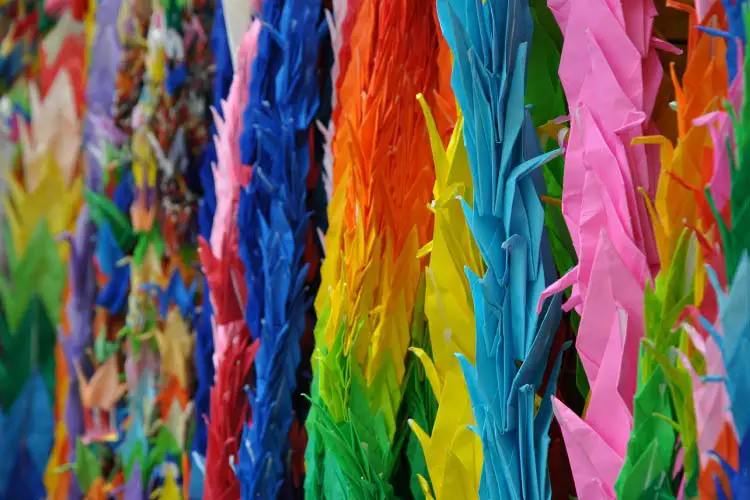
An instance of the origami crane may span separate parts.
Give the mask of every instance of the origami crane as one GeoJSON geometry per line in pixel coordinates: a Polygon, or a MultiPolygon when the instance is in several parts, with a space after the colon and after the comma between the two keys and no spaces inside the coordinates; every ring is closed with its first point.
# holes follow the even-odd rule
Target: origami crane
{"type": "Polygon", "coordinates": [[[184,320],[191,321],[194,315],[195,303],[195,298],[197,291],[197,281],[192,283],[189,288],[186,285],[179,269],[174,269],[170,278],[168,285],[165,289],[160,288],[158,284],[150,283],[142,285],[140,289],[151,293],[157,297],[159,305],[159,314],[162,320],[167,319],[170,306],[176,305],[177,309],[184,320]]]}
{"type": "Polygon", "coordinates": [[[20,130],[23,156],[24,173],[26,189],[30,192],[36,192],[43,181],[46,170],[42,165],[49,165],[51,158],[60,170],[65,187],[69,188],[73,182],[78,164],[79,151],[81,145],[80,120],[77,113],[73,84],[65,69],[60,69],[43,98],[36,84],[31,84],[29,88],[31,115],[31,123],[29,127],[22,126],[20,130]]]}
{"type": "Polygon", "coordinates": [[[112,356],[95,370],[93,377],[88,381],[79,363],[75,365],[81,398],[85,413],[86,431],[85,440],[89,442],[112,439],[112,434],[116,432],[114,422],[115,417],[114,410],[115,406],[125,393],[127,389],[126,385],[119,382],[119,374],[116,357],[112,356]]]}
{"type": "MultiPolygon", "coordinates": [[[[46,224],[49,232],[54,236],[74,229],[77,209],[81,201],[83,183],[79,177],[69,185],[66,181],[63,172],[57,165],[49,149],[41,158],[42,163],[37,165],[39,169],[39,180],[34,189],[29,189],[12,177],[8,179],[8,196],[4,199],[6,219],[10,228],[10,235],[16,254],[23,254],[27,248],[32,237],[40,224],[46,224]]],[[[60,258],[65,259],[67,255],[65,248],[60,244],[60,258]]]]}
{"type": "Polygon", "coordinates": [[[130,286],[130,265],[123,262],[124,254],[117,242],[109,224],[99,225],[96,256],[100,271],[108,277],[107,283],[100,291],[97,300],[97,304],[114,314],[121,312],[126,304],[130,286]]]}
{"type": "Polygon", "coordinates": [[[176,377],[182,387],[189,387],[189,366],[194,340],[190,333],[190,328],[178,309],[172,309],[167,315],[163,330],[156,332],[156,338],[160,352],[163,380],[168,380],[172,376],[176,377]]]}
{"type": "Polygon", "coordinates": [[[56,323],[60,317],[61,299],[66,277],[65,266],[60,260],[56,244],[50,235],[48,227],[43,221],[36,228],[28,241],[28,247],[20,256],[15,252],[13,242],[7,247],[9,272],[7,277],[0,276],[0,298],[7,321],[12,330],[16,329],[36,296],[40,299],[50,320],[56,323]]]}

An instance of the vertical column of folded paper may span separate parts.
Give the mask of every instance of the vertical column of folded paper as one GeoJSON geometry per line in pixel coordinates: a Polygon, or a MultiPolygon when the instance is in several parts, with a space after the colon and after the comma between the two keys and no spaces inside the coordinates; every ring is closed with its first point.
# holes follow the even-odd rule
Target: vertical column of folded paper
{"type": "MultiPolygon", "coordinates": [[[[121,125],[129,122],[140,91],[137,77],[131,87],[131,75],[142,76],[145,53],[139,36],[148,27],[145,13],[140,17],[132,15],[127,2],[121,2],[118,7],[102,5],[102,15],[116,23],[119,49],[108,54],[104,61],[92,61],[92,72],[101,67],[102,87],[110,85],[107,64],[118,64],[114,77],[114,95],[101,96],[101,106],[97,106],[99,96],[92,105],[91,118],[98,144],[91,149],[93,159],[100,168],[100,179],[91,179],[86,196],[88,214],[96,225],[96,243],[93,262],[96,276],[96,308],[90,349],[84,347],[86,354],[77,362],[77,382],[81,401],[83,434],[76,444],[73,468],[78,486],[84,495],[93,496],[110,487],[119,487],[132,476],[116,471],[110,484],[102,477],[104,460],[95,451],[105,449],[117,457],[129,473],[134,463],[126,445],[121,447],[111,444],[123,436],[131,444],[140,420],[135,416],[129,421],[125,420],[123,396],[127,386],[121,383],[121,346],[117,334],[127,319],[127,305],[131,282],[131,265],[125,257],[135,245],[135,235],[127,216],[133,197],[129,170],[131,158],[126,138],[131,129],[121,125]],[[133,105],[119,106],[119,98],[127,98],[133,105]]],[[[103,40],[98,49],[105,51],[111,42],[103,40]]]]}
{"type": "Polygon", "coordinates": [[[86,390],[83,406],[97,435],[98,446],[81,445],[76,461],[77,476],[86,480],[90,497],[120,487],[135,498],[160,490],[162,496],[176,495],[180,488],[187,490],[190,472],[187,455],[191,415],[191,362],[197,289],[193,241],[196,204],[195,167],[207,142],[206,102],[212,72],[204,26],[210,26],[212,6],[197,1],[186,11],[171,2],[151,12],[136,3],[123,5],[126,22],[121,27],[125,36],[122,69],[118,75],[111,157],[105,172],[103,193],[87,192],[87,199],[92,216],[99,226],[97,261],[104,277],[98,303],[101,311],[96,335],[93,377],[88,381],[83,368],[78,376],[86,390]],[[124,368],[126,384],[119,383],[119,372],[124,368]]]}
{"type": "MultiPolygon", "coordinates": [[[[717,113],[727,95],[728,78],[725,41],[696,30],[691,30],[688,46],[688,60],[681,86],[672,70],[672,78],[676,94],[678,141],[675,146],[665,137],[653,136],[636,139],[636,143],[661,144],[661,171],[653,205],[648,199],[660,261],[660,270],[653,283],[646,286],[644,307],[645,337],[640,356],[633,425],[625,462],[616,483],[616,490],[622,498],[647,492],[694,497],[698,494],[698,479],[702,463],[706,466],[707,456],[723,426],[723,411],[709,423],[695,410],[706,404],[694,399],[694,384],[690,376],[691,366],[704,366],[705,350],[693,349],[687,327],[680,320],[688,310],[699,310],[713,319],[716,313],[716,302],[706,281],[704,265],[721,259],[717,226],[705,193],[707,188],[717,192],[722,209],[726,203],[723,193],[728,190],[728,164],[720,160],[727,155],[714,153],[712,146],[725,150],[725,144],[712,145],[710,128],[702,125],[717,113]],[[672,479],[675,469],[683,471],[682,481],[675,483],[672,479]],[[645,468],[653,472],[646,480],[643,474],[645,468]],[[674,421],[674,425],[665,420],[665,416],[674,421]],[[681,450],[678,457],[676,442],[681,450]],[[668,391],[661,391],[666,384],[668,391]]],[[[709,26],[726,22],[718,4],[710,12],[704,13],[703,24],[709,26]]],[[[697,14],[692,8],[687,8],[690,24],[697,24],[697,14]]]]}
{"type": "Polygon", "coordinates": [[[544,184],[538,167],[559,152],[543,154],[524,99],[527,59],[533,24],[528,3],[524,0],[499,4],[490,2],[467,5],[450,1],[437,2],[443,32],[454,53],[453,89],[465,118],[464,138],[474,187],[472,205],[463,204],[466,219],[486,265],[484,277],[467,272],[472,293],[477,331],[475,364],[459,354],[471,398],[484,456],[479,496],[483,498],[548,498],[551,493],[547,470],[548,429],[552,416],[549,395],[553,393],[559,361],[555,365],[544,395],[538,396],[554,333],[560,320],[560,299],[558,295],[544,303],[540,314],[535,310],[541,293],[554,277],[554,266],[543,227],[544,213],[539,197],[544,184]]]}
{"type": "Polygon", "coordinates": [[[477,499],[478,495],[482,462],[482,447],[479,435],[470,428],[476,423],[472,410],[470,396],[456,354],[460,354],[475,363],[476,336],[473,318],[474,313],[469,282],[463,269],[468,268],[475,274],[484,274],[485,266],[463,215],[462,200],[473,200],[473,187],[463,135],[464,119],[459,117],[446,148],[424,98],[419,96],[425,114],[433,152],[436,180],[433,190],[434,199],[431,205],[435,214],[433,239],[424,251],[429,251],[430,264],[426,271],[425,313],[429,329],[429,342],[425,349],[414,347],[409,348],[420,360],[438,405],[433,421],[421,422],[418,415],[410,415],[409,424],[416,434],[423,450],[429,477],[418,476],[426,498],[445,499],[477,499]]]}
{"type": "Polygon", "coordinates": [[[650,199],[654,196],[658,166],[655,158],[640,145],[631,145],[631,140],[654,128],[650,118],[662,76],[660,63],[651,35],[655,9],[651,1],[620,2],[555,0],[548,3],[564,34],[564,44],[559,72],[570,108],[571,128],[566,151],[563,190],[563,211],[578,257],[578,265],[546,292],[558,291],[572,285],[572,295],[564,308],[574,308],[582,315],[576,347],[591,388],[590,400],[583,420],[558,400],[554,400],[554,409],[564,437],[578,494],[584,498],[614,498],[616,478],[623,464],[633,417],[633,399],[637,382],[637,356],[644,328],[643,295],[645,284],[659,263],[645,206],[636,191],[641,188],[650,199]]]}
{"type": "Polygon", "coordinates": [[[4,422],[3,465],[0,472],[0,496],[10,498],[41,497],[56,484],[56,478],[44,473],[46,465],[63,465],[67,460],[64,418],[68,376],[57,340],[56,327],[65,316],[62,306],[66,282],[65,262],[70,254],[66,245],[54,238],[74,228],[81,202],[82,174],[80,159],[82,96],[77,90],[82,84],[85,44],[82,25],[67,12],[53,30],[42,39],[40,20],[46,18],[41,12],[24,17],[28,4],[18,3],[19,14],[8,35],[12,44],[14,32],[22,31],[27,43],[39,51],[39,58],[27,53],[24,60],[33,64],[23,76],[11,74],[13,88],[2,99],[10,110],[10,134],[5,168],[2,173],[8,189],[1,201],[4,207],[4,259],[0,287],[0,302],[2,306],[0,373],[0,419],[4,422]]]}
{"type": "MultiPolygon", "coordinates": [[[[59,17],[58,22],[39,46],[40,65],[38,77],[42,93],[56,79],[59,71],[65,70],[71,78],[76,107],[81,123],[70,132],[78,136],[70,147],[81,147],[85,145],[80,134],[85,134],[84,108],[87,104],[84,89],[87,82],[87,52],[91,27],[88,21],[87,6],[64,2],[55,9],[54,2],[45,2],[45,11],[59,17]]],[[[45,486],[50,498],[63,498],[69,496],[69,488],[74,487],[70,493],[73,497],[78,493],[70,473],[60,474],[59,469],[69,463],[73,456],[75,434],[71,435],[69,422],[75,422],[77,392],[73,365],[65,348],[69,336],[76,324],[75,312],[66,306],[61,312],[57,352],[55,412],[56,422],[55,441],[45,473],[45,486]]],[[[83,162],[85,155],[79,153],[75,161],[81,164],[73,174],[86,182],[90,168],[83,162]]],[[[69,275],[65,296],[69,306],[75,292],[76,277],[69,275]]],[[[83,223],[81,217],[85,217],[77,204],[75,211],[78,229],[83,223]]],[[[70,266],[77,256],[72,248],[68,258],[68,272],[74,271],[70,266]]],[[[57,234],[65,238],[69,233],[57,234]]],[[[77,153],[69,153],[71,158],[77,153]]]]}
{"type": "Polygon", "coordinates": [[[336,132],[333,142],[333,196],[329,209],[330,222],[318,310],[313,368],[312,407],[306,424],[309,436],[305,493],[309,498],[391,498],[397,485],[391,483],[396,468],[404,465],[396,436],[408,431],[399,415],[403,397],[401,385],[406,372],[405,359],[413,330],[422,336],[423,322],[419,296],[424,262],[416,258],[419,247],[428,241],[433,219],[427,207],[434,180],[427,134],[415,95],[423,90],[432,103],[438,82],[438,33],[434,18],[434,7],[428,2],[377,2],[369,0],[358,3],[349,42],[351,59],[346,65],[343,53],[340,58],[342,74],[336,100],[339,106],[334,113],[336,132]]]}
{"type": "MultiPolygon", "coordinates": [[[[240,158],[240,135],[242,128],[242,113],[248,102],[253,62],[257,53],[257,43],[261,25],[260,20],[252,20],[248,11],[245,16],[245,25],[250,27],[239,40],[226,40],[227,51],[224,57],[217,53],[219,76],[227,64],[231,73],[232,61],[222,59],[234,53],[235,68],[226,100],[216,103],[221,107],[213,110],[217,134],[214,139],[218,161],[213,166],[213,186],[216,198],[211,231],[207,237],[201,238],[199,250],[204,273],[210,292],[203,304],[210,303],[213,314],[211,321],[213,332],[213,367],[217,376],[212,382],[203,493],[205,498],[236,498],[240,496],[240,484],[232,468],[232,462],[237,463],[244,424],[251,418],[246,389],[250,381],[253,360],[258,347],[258,342],[251,343],[251,335],[243,314],[249,296],[244,280],[245,270],[239,256],[239,242],[238,211],[240,192],[247,184],[251,175],[250,167],[242,164],[240,158]]],[[[214,30],[223,29],[216,25],[220,20],[216,17],[214,30]]]]}
{"type": "MultiPolygon", "coordinates": [[[[190,208],[190,217],[182,224],[188,224],[179,230],[185,232],[178,244],[179,252],[190,251],[195,247],[196,200],[200,192],[198,185],[199,173],[210,143],[214,140],[210,134],[209,106],[213,92],[215,61],[211,41],[206,39],[206,34],[212,26],[218,22],[215,18],[215,2],[199,2],[193,6],[192,16],[183,21],[183,37],[187,55],[186,59],[188,78],[177,92],[188,94],[187,105],[189,119],[187,121],[188,152],[190,159],[190,165],[182,177],[189,187],[188,201],[190,208]]],[[[198,468],[188,464],[189,460],[187,454],[194,446],[186,441],[182,449],[182,461],[183,473],[182,498],[194,498],[193,493],[188,491],[193,474],[198,476],[199,484],[203,484],[202,471],[198,468]]],[[[199,321],[197,316],[191,315],[191,328],[195,329],[189,349],[185,351],[187,364],[195,357],[197,350],[199,321]]],[[[190,405],[193,414],[188,422],[200,420],[205,424],[204,413],[195,409],[199,402],[197,392],[189,392],[191,399],[190,405]]],[[[199,437],[199,431],[206,432],[202,426],[197,426],[192,438],[188,435],[187,439],[198,440],[205,439],[204,435],[199,437]]],[[[203,289],[200,299],[200,304],[209,303],[208,289],[203,289]]],[[[198,268],[198,256],[184,262],[198,268]]],[[[188,385],[184,387],[190,391],[192,383],[188,378],[188,385]]],[[[208,404],[208,389],[206,388],[205,397],[208,404]]],[[[189,274],[195,279],[200,279],[196,275],[189,274]]],[[[188,373],[195,373],[192,369],[188,373]]]]}
{"type": "MultiPolygon", "coordinates": [[[[434,116],[422,93],[415,96],[422,108],[432,150],[436,181],[433,187],[434,201],[428,206],[434,215],[434,231],[440,231],[441,235],[433,234],[433,239],[420,249],[417,256],[423,258],[429,255],[432,271],[426,269],[424,283],[420,283],[419,300],[415,305],[409,351],[414,354],[407,359],[405,377],[402,384],[403,402],[400,413],[408,418],[407,423],[412,430],[400,445],[401,457],[393,478],[399,495],[406,494],[407,484],[413,498],[432,498],[432,475],[438,477],[436,491],[442,492],[445,459],[449,454],[440,435],[450,435],[458,431],[457,427],[470,425],[472,416],[465,385],[452,384],[450,389],[461,391],[456,395],[458,400],[467,403],[459,420],[446,419],[447,413],[456,411],[453,402],[439,407],[443,386],[429,383],[436,377],[427,377],[428,370],[433,371],[437,362],[442,381],[449,372],[462,380],[459,366],[454,356],[456,345],[473,346],[474,331],[463,327],[471,324],[471,305],[462,311],[469,315],[455,316],[456,307],[463,308],[470,295],[457,293],[457,300],[453,304],[453,295],[446,297],[447,290],[456,291],[467,282],[462,269],[466,263],[464,256],[476,251],[470,237],[453,240],[452,230],[462,235],[468,235],[458,199],[455,195],[464,189],[464,182],[469,173],[465,152],[462,148],[452,177],[449,172],[457,149],[463,146],[461,131],[456,132],[457,110],[450,82],[452,62],[452,54],[444,38],[439,36],[437,53],[438,79],[430,93],[435,107],[434,116]],[[434,443],[424,432],[432,432],[439,411],[442,429],[434,443]],[[450,338],[455,330],[461,339],[456,342],[450,338]],[[457,220],[462,224],[457,228],[446,227],[457,220]],[[450,153],[442,145],[451,140],[450,153]],[[456,271],[463,279],[462,283],[454,279],[456,271]],[[438,255],[439,263],[433,266],[433,257],[438,255]],[[450,363],[440,364],[446,354],[450,363]],[[448,246],[458,252],[451,256],[448,246]],[[428,325],[428,321],[436,322],[434,329],[428,325]],[[446,318],[445,304],[451,311],[446,318]],[[437,254],[434,245],[436,240],[438,244],[437,254]],[[450,175],[450,185],[445,181],[450,175]],[[461,181],[454,181],[457,174],[461,181]],[[434,354],[434,362],[429,357],[434,354]]],[[[477,437],[473,435],[472,445],[466,447],[467,453],[461,455],[471,471],[464,471],[459,467],[451,471],[457,477],[468,479],[466,490],[472,490],[471,484],[477,482],[482,459],[476,462],[476,452],[481,457],[481,448],[477,437]]]]}
{"type": "MultiPolygon", "coordinates": [[[[131,476],[120,471],[112,475],[111,484],[104,476],[105,457],[97,452],[113,453],[126,464],[132,465],[131,455],[114,444],[119,440],[121,427],[132,440],[135,425],[141,424],[137,418],[124,422],[124,397],[128,385],[121,383],[121,373],[125,350],[117,333],[124,324],[132,323],[136,312],[129,310],[129,294],[140,285],[131,276],[133,264],[128,257],[138,239],[126,214],[132,200],[128,178],[126,137],[113,126],[109,132],[102,128],[103,180],[102,190],[96,191],[93,186],[86,194],[87,208],[97,226],[95,258],[98,288],[92,350],[76,365],[83,410],[84,434],[77,444],[74,469],[78,483],[83,493],[89,497],[101,494],[109,488],[120,487],[131,476]]],[[[103,118],[101,124],[112,125],[103,118]]]]}
{"type": "MultiPolygon", "coordinates": [[[[78,215],[75,232],[68,235],[67,240],[71,247],[68,265],[69,280],[66,309],[66,321],[60,331],[60,342],[64,354],[69,381],[66,398],[64,419],[67,437],[66,450],[56,464],[49,463],[47,474],[47,488],[52,498],[82,498],[82,492],[72,472],[61,473],[59,469],[61,465],[75,462],[77,439],[85,434],[84,415],[81,393],[76,376],[76,365],[87,364],[87,350],[93,347],[94,313],[97,298],[96,273],[94,262],[96,229],[88,209],[84,207],[78,215]]],[[[86,111],[82,145],[85,149],[86,167],[84,182],[88,188],[97,191],[102,188],[102,171],[107,161],[107,149],[108,133],[112,126],[110,109],[113,96],[119,47],[116,23],[120,5],[120,0],[110,0],[102,3],[89,10],[86,16],[86,54],[87,58],[85,99],[86,111]]]]}
{"type": "Polygon", "coordinates": [[[323,7],[323,19],[320,27],[328,32],[320,38],[318,51],[317,80],[319,84],[319,104],[310,133],[310,167],[307,179],[306,204],[310,217],[306,241],[304,262],[309,266],[305,281],[306,311],[306,327],[301,343],[301,358],[297,371],[297,386],[294,397],[293,406],[296,417],[289,438],[291,448],[290,465],[287,471],[287,477],[291,476],[291,481],[287,480],[285,484],[292,484],[299,496],[304,495],[304,482],[306,474],[305,456],[307,448],[308,436],[305,424],[312,406],[310,395],[313,375],[312,360],[315,347],[314,333],[318,318],[314,304],[322,282],[322,263],[325,258],[325,236],[329,227],[328,209],[333,179],[333,156],[331,146],[335,126],[333,116],[336,105],[336,83],[340,67],[341,47],[344,36],[343,31],[351,13],[356,9],[356,1],[349,5],[349,0],[335,0],[323,7]]]}
{"type": "Polygon", "coordinates": [[[149,41],[152,45],[150,56],[154,56],[149,76],[162,82],[152,95],[148,83],[139,104],[144,112],[149,142],[158,164],[157,184],[155,188],[157,216],[150,234],[142,235],[139,244],[158,254],[162,252],[160,265],[170,275],[168,286],[166,280],[156,282],[159,308],[159,319],[155,333],[161,365],[157,398],[163,423],[154,433],[156,438],[151,441],[146,474],[151,483],[147,491],[155,490],[161,483],[161,496],[167,497],[174,484],[180,484],[186,497],[191,471],[187,454],[190,447],[188,429],[193,413],[191,386],[191,359],[195,342],[194,331],[197,319],[195,309],[197,281],[194,243],[198,188],[197,184],[201,158],[209,141],[208,100],[213,79],[213,60],[206,32],[213,21],[213,2],[195,2],[187,6],[177,2],[169,2],[152,19],[149,41]],[[163,244],[154,233],[160,231],[163,236],[163,244]]]}
{"type": "Polygon", "coordinates": [[[474,423],[468,391],[454,354],[459,351],[473,359],[475,333],[472,320],[473,312],[468,283],[463,270],[467,264],[473,269],[482,266],[481,259],[470,235],[463,214],[460,200],[462,196],[471,197],[472,184],[462,137],[464,119],[456,117],[455,99],[450,84],[452,55],[445,39],[440,36],[437,58],[439,80],[433,92],[436,107],[434,115],[421,92],[417,97],[423,111],[432,149],[435,177],[431,209],[434,213],[433,239],[419,251],[418,257],[430,256],[430,265],[425,271],[424,326],[419,333],[413,330],[410,351],[414,354],[407,368],[404,399],[408,402],[404,407],[412,433],[403,445],[408,463],[403,469],[409,473],[409,487],[414,498],[476,498],[481,468],[481,441],[468,427],[474,423]]]}
{"type": "MultiPolygon", "coordinates": [[[[62,419],[62,405],[53,408],[56,393],[66,394],[66,386],[56,382],[58,371],[56,351],[57,337],[56,329],[60,319],[66,276],[64,263],[68,252],[63,243],[57,243],[52,236],[74,228],[76,209],[80,205],[81,185],[79,180],[67,187],[49,144],[44,154],[49,159],[36,166],[45,170],[33,187],[17,179],[14,174],[9,174],[9,195],[1,201],[5,204],[8,225],[7,254],[7,269],[0,278],[0,301],[3,315],[0,319],[0,339],[3,349],[0,359],[0,420],[3,424],[3,466],[0,470],[0,496],[7,498],[44,497],[46,492],[43,477],[54,440],[56,415],[62,419]]],[[[32,83],[32,126],[41,119],[36,85],[32,83]]],[[[63,432],[64,428],[61,422],[58,432],[63,432]]],[[[47,116],[57,119],[54,112],[47,116]]]]}
{"type": "Polygon", "coordinates": [[[241,498],[276,498],[279,494],[294,495],[296,488],[289,468],[293,466],[291,458],[290,434],[300,426],[294,405],[301,352],[300,343],[306,329],[308,302],[305,291],[309,266],[304,262],[310,223],[307,207],[307,183],[313,158],[312,131],[319,104],[318,60],[321,37],[324,33],[321,2],[297,0],[265,0],[260,7],[259,20],[263,25],[258,36],[258,50],[249,87],[249,98],[243,114],[240,156],[242,163],[253,165],[253,174],[239,198],[239,251],[245,270],[245,280],[248,290],[244,313],[251,335],[260,341],[255,362],[255,387],[248,394],[252,411],[252,425],[245,425],[236,470],[240,485],[241,498]]]}
{"type": "Polygon", "coordinates": [[[308,267],[305,283],[306,309],[306,327],[301,343],[301,357],[297,372],[297,383],[293,403],[294,412],[296,417],[289,435],[291,450],[290,465],[287,469],[287,484],[293,485],[297,495],[304,496],[304,482],[306,475],[305,455],[307,450],[308,436],[305,424],[312,406],[310,395],[313,377],[312,360],[315,347],[314,333],[318,318],[314,305],[322,280],[322,263],[325,258],[325,235],[328,231],[329,175],[333,173],[327,170],[329,160],[332,169],[332,158],[329,139],[334,126],[332,116],[335,103],[334,90],[336,75],[334,67],[338,58],[333,39],[336,26],[332,9],[340,8],[336,4],[346,3],[347,0],[338,0],[324,10],[327,36],[321,37],[317,70],[320,90],[320,103],[314,119],[315,125],[310,135],[311,151],[310,169],[307,180],[307,210],[311,214],[306,241],[304,261],[308,267]]]}
{"type": "MultiPolygon", "coordinates": [[[[213,360],[214,349],[213,328],[215,317],[207,269],[209,256],[203,255],[203,248],[210,248],[210,244],[217,204],[217,196],[214,178],[214,167],[218,164],[216,119],[211,122],[210,133],[211,138],[202,157],[199,174],[202,190],[198,211],[198,250],[203,272],[203,295],[197,321],[194,356],[194,367],[196,379],[195,402],[196,427],[192,442],[190,488],[189,493],[191,498],[204,498],[205,465],[208,442],[208,423],[210,419],[210,397],[216,371],[213,360]]],[[[214,20],[210,37],[212,50],[216,67],[212,89],[212,108],[223,120],[224,114],[222,102],[227,98],[234,76],[232,56],[238,47],[230,47],[223,1],[217,1],[214,13],[214,20]]],[[[244,16],[245,24],[250,16],[244,16]]],[[[237,16],[241,22],[243,16],[237,16]]]]}
{"type": "Polygon", "coordinates": [[[121,27],[123,51],[117,80],[114,113],[115,128],[109,136],[109,156],[104,172],[104,188],[101,192],[87,191],[87,204],[98,227],[96,255],[100,285],[93,355],[88,365],[79,367],[79,383],[81,387],[86,433],[76,448],[76,475],[80,487],[87,496],[102,494],[110,488],[122,487],[135,498],[143,497],[143,474],[149,469],[143,457],[150,451],[147,439],[155,397],[158,360],[146,335],[153,334],[158,315],[156,306],[149,301],[141,287],[161,276],[161,269],[155,255],[144,247],[134,259],[134,250],[138,244],[142,223],[135,217],[129,218],[138,208],[141,194],[134,184],[145,165],[155,162],[143,149],[145,132],[140,133],[140,143],[130,142],[131,135],[139,126],[134,118],[141,111],[138,102],[141,92],[141,81],[149,81],[150,73],[147,63],[153,56],[148,53],[144,38],[149,29],[150,11],[133,13],[130,3],[124,1],[122,8],[125,22],[121,27]],[[105,456],[110,450],[119,460],[122,469],[115,471],[106,470],[105,456]],[[123,362],[126,382],[122,383],[123,362]]]}
{"type": "MultiPolygon", "coordinates": [[[[89,125],[94,129],[89,136],[89,173],[85,212],[96,227],[95,247],[92,252],[80,241],[81,259],[91,258],[96,282],[92,291],[81,290],[81,300],[91,301],[85,308],[95,305],[91,337],[86,340],[84,332],[67,346],[73,358],[79,349],[84,353],[72,362],[76,372],[75,384],[80,398],[79,415],[70,414],[71,418],[78,418],[81,431],[74,445],[72,463],[77,487],[85,497],[101,494],[109,488],[120,487],[125,478],[121,471],[113,471],[111,483],[102,477],[105,458],[95,452],[100,450],[108,456],[114,455],[125,464],[132,465],[131,456],[115,444],[122,437],[121,430],[132,439],[133,431],[125,424],[122,398],[127,386],[121,383],[120,364],[122,360],[117,332],[126,320],[131,265],[124,258],[134,246],[135,236],[126,214],[132,201],[128,170],[130,157],[124,132],[117,124],[129,121],[132,107],[112,106],[112,102],[125,95],[123,85],[130,82],[129,74],[138,75],[142,67],[135,63],[139,57],[132,58],[134,46],[141,48],[135,35],[141,27],[140,19],[120,15],[121,7],[128,14],[128,2],[116,2],[114,6],[107,2],[100,5],[97,14],[98,28],[91,56],[100,51],[105,56],[90,60],[91,88],[87,91],[90,100],[89,125]],[[125,64],[117,66],[121,57],[125,64]]],[[[139,88],[128,87],[132,101],[136,101],[139,88]]],[[[135,54],[146,55],[139,50],[135,54]]]]}
{"type": "MultiPolygon", "coordinates": [[[[337,128],[343,125],[342,111],[344,102],[349,103],[347,89],[342,89],[351,57],[353,40],[352,33],[357,17],[357,12],[362,3],[358,0],[336,0],[331,4],[332,10],[325,11],[331,42],[334,61],[331,70],[331,115],[329,123],[318,123],[319,130],[324,134],[323,176],[328,206],[328,218],[329,226],[323,240],[325,257],[324,261],[332,261],[329,265],[321,266],[321,286],[324,291],[330,285],[332,269],[338,267],[332,263],[339,255],[339,247],[326,248],[326,244],[339,237],[343,220],[342,204],[345,198],[345,189],[337,189],[334,197],[334,184],[340,188],[342,173],[346,171],[342,164],[334,170],[334,161],[333,146],[337,128]]],[[[305,429],[308,439],[304,455],[305,477],[304,489],[306,494],[310,491],[318,491],[321,473],[325,470],[323,460],[323,443],[316,432],[311,432],[311,427],[306,420],[305,429]]],[[[314,329],[314,350],[318,345],[319,321],[327,320],[322,315],[328,294],[321,292],[315,296],[314,308],[318,316],[314,329]]],[[[316,403],[317,371],[315,349],[310,361],[313,378],[310,390],[312,404],[308,417],[311,422],[316,418],[316,403]]]]}
{"type": "MultiPolygon", "coordinates": [[[[707,343],[706,349],[713,347],[713,355],[717,358],[716,347],[720,351],[721,363],[715,363],[718,367],[707,375],[721,377],[727,393],[720,392],[725,411],[727,398],[732,418],[724,418],[724,428],[716,441],[714,456],[721,465],[722,474],[714,474],[718,497],[741,498],[750,487],[748,479],[742,470],[748,468],[748,452],[750,448],[750,417],[745,400],[748,396],[748,369],[743,360],[748,356],[748,288],[750,284],[750,265],[748,258],[750,243],[746,235],[748,206],[747,196],[750,180],[748,165],[748,153],[750,122],[750,102],[747,98],[750,93],[750,60],[746,56],[731,85],[729,111],[732,115],[733,132],[725,140],[729,154],[729,177],[731,189],[726,211],[729,215],[726,222],[717,218],[724,250],[725,277],[718,262],[708,275],[716,292],[719,312],[717,321],[712,325],[709,318],[704,318],[700,325],[709,330],[711,343],[707,343]],[[731,148],[733,136],[735,147],[731,148]]],[[[750,12],[726,6],[730,31],[740,23],[743,37],[750,20],[750,12]]],[[[741,53],[748,54],[748,44],[743,40],[742,44],[738,43],[741,53]]],[[[714,427],[718,425],[719,416],[714,416],[714,427]]],[[[718,203],[715,209],[718,218],[719,207],[718,203]]]]}

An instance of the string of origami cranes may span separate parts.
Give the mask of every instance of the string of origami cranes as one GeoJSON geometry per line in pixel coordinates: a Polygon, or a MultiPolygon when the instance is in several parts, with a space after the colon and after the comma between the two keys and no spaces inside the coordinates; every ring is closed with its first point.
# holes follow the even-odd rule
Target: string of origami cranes
{"type": "Polygon", "coordinates": [[[468,500],[743,499],[750,495],[750,112],[747,1],[740,0],[0,0],[0,499],[391,499],[468,500]]]}

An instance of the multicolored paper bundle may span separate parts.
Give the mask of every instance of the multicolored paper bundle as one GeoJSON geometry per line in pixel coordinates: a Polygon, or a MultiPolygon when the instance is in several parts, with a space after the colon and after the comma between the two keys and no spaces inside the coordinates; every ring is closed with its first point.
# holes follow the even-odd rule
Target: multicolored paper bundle
{"type": "MultiPolygon", "coordinates": [[[[347,12],[353,23],[349,50],[361,58],[342,65],[336,90],[338,108],[334,113],[335,135],[333,141],[333,195],[329,208],[329,227],[321,288],[317,301],[316,349],[313,359],[312,409],[306,424],[308,431],[306,494],[314,498],[350,497],[367,498],[409,494],[410,470],[418,466],[415,456],[420,450],[405,445],[410,433],[403,414],[413,398],[426,405],[430,394],[412,383],[413,357],[407,357],[410,344],[421,346],[425,343],[423,261],[416,256],[432,229],[432,217],[427,207],[434,179],[428,139],[416,93],[426,87],[435,91],[427,97],[434,103],[449,101],[439,91],[450,92],[446,86],[440,86],[440,41],[432,4],[362,2],[354,12],[347,12]],[[402,34],[407,25],[418,44],[412,43],[402,34]],[[403,71],[393,72],[392,67],[403,67],[403,71]]],[[[449,114],[438,125],[445,135],[450,125],[449,114]]]]}
{"type": "Polygon", "coordinates": [[[746,351],[750,340],[748,210],[748,8],[743,0],[476,0],[389,1],[363,0],[93,0],[89,2],[0,0],[0,498],[416,499],[742,499],[750,489],[746,351]]]}

